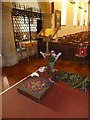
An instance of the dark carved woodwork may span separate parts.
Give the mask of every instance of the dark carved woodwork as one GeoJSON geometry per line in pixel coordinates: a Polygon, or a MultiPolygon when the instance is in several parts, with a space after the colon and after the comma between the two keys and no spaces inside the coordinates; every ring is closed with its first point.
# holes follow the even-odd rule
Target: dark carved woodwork
{"type": "MultiPolygon", "coordinates": [[[[66,43],[58,43],[50,42],[49,45],[49,51],[54,50],[56,53],[57,55],[59,51],[60,52],[62,53],[60,57],[61,59],[68,60],[74,60],[75,55],[77,50],[78,44],[66,43]]],[[[46,52],[45,51],[45,45],[46,43],[41,41],[39,42],[38,43],[39,55],[40,57],[40,51],[46,52]]],[[[89,65],[90,57],[90,45],[88,45],[88,58],[87,59],[89,65]]]]}

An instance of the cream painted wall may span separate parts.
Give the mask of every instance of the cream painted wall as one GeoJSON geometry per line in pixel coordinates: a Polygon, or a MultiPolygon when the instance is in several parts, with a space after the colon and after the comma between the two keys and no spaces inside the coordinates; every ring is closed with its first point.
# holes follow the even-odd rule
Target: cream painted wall
{"type": "MultiPolygon", "coordinates": [[[[81,32],[81,30],[82,32],[82,26],[84,31],[88,30],[87,29],[87,26],[84,26],[84,28],[83,26],[79,25],[78,27],[78,20],[80,23],[81,19],[81,15],[82,9],[79,9],[77,6],[77,25],[75,26],[73,25],[74,11],[74,4],[71,4],[68,0],[67,2],[67,10],[66,21],[66,25],[65,26],[61,26],[61,30],[59,30],[57,34],[54,38],[57,38],[58,35],[58,37],[62,36],[74,33],[81,32]]],[[[62,7],[60,6],[62,6],[62,2],[55,2],[55,9],[57,9],[61,11],[62,11],[62,7]]],[[[53,22],[51,23],[53,23],[52,27],[54,27],[55,20],[54,16],[55,17],[53,14],[52,20],[53,22]]],[[[80,2],[79,1],[78,6],[81,6],[82,2],[80,2]]],[[[84,1],[84,8],[86,8],[86,4],[84,1]]],[[[84,20],[85,18],[85,11],[84,13],[84,20]]],[[[89,17],[90,19],[90,16],[89,17]]]]}

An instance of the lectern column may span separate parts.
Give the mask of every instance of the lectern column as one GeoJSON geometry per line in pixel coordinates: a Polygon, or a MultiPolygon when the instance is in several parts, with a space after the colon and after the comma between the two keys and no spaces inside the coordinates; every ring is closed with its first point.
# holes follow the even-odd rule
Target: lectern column
{"type": "Polygon", "coordinates": [[[11,3],[9,2],[3,2],[2,5],[2,60],[3,66],[11,66],[18,63],[19,59],[18,58],[17,52],[15,46],[14,37],[12,25],[11,10],[12,12],[11,3]]]}

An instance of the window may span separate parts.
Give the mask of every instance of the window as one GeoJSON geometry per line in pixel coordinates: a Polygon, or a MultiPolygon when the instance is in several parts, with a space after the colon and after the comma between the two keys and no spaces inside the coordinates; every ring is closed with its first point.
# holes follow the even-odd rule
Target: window
{"type": "Polygon", "coordinates": [[[76,0],[74,6],[74,19],[73,24],[74,26],[77,25],[77,18],[78,6],[78,0],[76,0]]]}
{"type": "Polygon", "coordinates": [[[19,47],[19,41],[27,41],[25,40],[31,41],[33,38],[34,40],[37,33],[37,20],[41,20],[41,15],[40,10],[39,10],[35,8],[36,9],[29,8],[25,8],[25,5],[24,7],[19,4],[19,6],[18,4],[19,8],[14,7],[12,11],[12,17],[13,25],[14,35],[16,48],[18,51],[19,47]],[[33,11],[33,10],[37,10],[38,11],[33,11]],[[23,7],[24,9],[21,8],[23,7]]]}
{"type": "Polygon", "coordinates": [[[67,6],[67,0],[62,0],[62,4],[61,17],[61,25],[66,25],[66,18],[67,6]]]}

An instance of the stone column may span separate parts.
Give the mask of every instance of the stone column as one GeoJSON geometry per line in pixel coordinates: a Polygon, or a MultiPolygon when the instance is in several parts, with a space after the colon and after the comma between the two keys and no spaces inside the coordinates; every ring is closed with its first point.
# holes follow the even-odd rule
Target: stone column
{"type": "MultiPolygon", "coordinates": [[[[50,3],[48,2],[39,2],[39,0],[37,0],[38,2],[38,4],[41,10],[42,16],[42,25],[43,29],[47,28],[51,28],[52,24],[52,20],[51,22],[52,18],[51,20],[52,17],[50,13],[50,3]]],[[[48,42],[49,44],[50,40],[49,38],[45,39],[47,38],[43,38],[43,41],[46,41],[46,52],[50,51],[49,50],[49,47],[48,42]]]]}
{"type": "Polygon", "coordinates": [[[17,52],[15,46],[14,37],[12,24],[11,11],[12,11],[11,4],[10,2],[3,2],[2,5],[2,65],[5,66],[11,66],[17,64],[19,60],[18,57],[17,52]]]}
{"type": "Polygon", "coordinates": [[[50,13],[42,13],[42,17],[43,23],[42,21],[43,25],[43,28],[51,28],[51,17],[50,13]]]}
{"type": "MultiPolygon", "coordinates": [[[[50,3],[48,2],[38,2],[39,7],[41,8],[42,18],[43,21],[42,22],[43,26],[42,24],[43,28],[47,28],[51,27],[51,20],[50,7],[50,3]]],[[[39,0],[37,0],[37,1],[38,1],[39,0]]]]}

